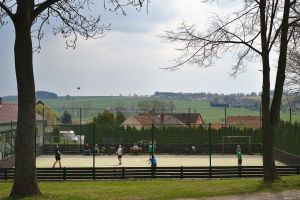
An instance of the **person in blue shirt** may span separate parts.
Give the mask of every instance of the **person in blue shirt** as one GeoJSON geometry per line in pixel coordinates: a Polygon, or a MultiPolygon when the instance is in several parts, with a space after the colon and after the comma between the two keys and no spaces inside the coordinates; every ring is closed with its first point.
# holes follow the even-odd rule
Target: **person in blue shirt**
{"type": "Polygon", "coordinates": [[[156,168],[157,166],[157,162],[155,156],[154,155],[152,156],[151,157],[149,160],[152,168],[156,168]]]}

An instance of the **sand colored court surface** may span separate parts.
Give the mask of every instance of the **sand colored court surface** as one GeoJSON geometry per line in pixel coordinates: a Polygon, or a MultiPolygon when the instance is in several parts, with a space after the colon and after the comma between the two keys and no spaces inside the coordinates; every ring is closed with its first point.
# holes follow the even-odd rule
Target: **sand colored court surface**
{"type": "MultiPolygon", "coordinates": [[[[158,167],[196,166],[209,166],[209,155],[155,155],[158,163],[158,167]]],[[[95,167],[114,167],[118,166],[125,167],[149,167],[149,155],[123,155],[122,161],[122,165],[118,165],[117,156],[113,155],[100,155],[95,156],[95,167]]],[[[62,167],[93,167],[93,156],[73,155],[62,155],[62,167]]],[[[212,166],[237,166],[237,159],[235,155],[212,155],[212,166]]],[[[262,155],[243,155],[243,166],[262,166],[262,155]]],[[[36,158],[37,167],[52,167],[55,160],[54,155],[42,155],[36,158]]],[[[276,161],[276,166],[282,166],[286,164],[276,161]]]]}

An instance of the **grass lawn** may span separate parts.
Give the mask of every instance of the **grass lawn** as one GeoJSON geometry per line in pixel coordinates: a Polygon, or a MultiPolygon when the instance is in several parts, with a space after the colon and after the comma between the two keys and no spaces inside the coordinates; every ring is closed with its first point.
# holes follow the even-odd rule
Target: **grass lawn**
{"type": "MultiPolygon", "coordinates": [[[[138,180],[119,181],[83,182],[40,182],[40,187],[42,191],[43,195],[35,198],[24,198],[27,199],[95,199],[104,199],[115,200],[120,199],[133,200],[146,199],[165,200],[181,198],[195,198],[226,195],[232,195],[266,191],[275,192],[284,191],[282,190],[300,189],[300,176],[292,176],[288,177],[282,177],[281,180],[272,184],[262,184],[262,180],[257,178],[245,179],[210,180],[146,180],[142,181],[138,180]]],[[[0,199],[6,199],[9,194],[12,184],[11,182],[0,182],[0,199]]]]}

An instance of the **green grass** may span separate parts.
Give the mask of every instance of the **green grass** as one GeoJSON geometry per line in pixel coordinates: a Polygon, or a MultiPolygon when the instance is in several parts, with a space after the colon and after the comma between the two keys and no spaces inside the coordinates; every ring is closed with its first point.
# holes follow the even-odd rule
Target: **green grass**
{"type": "MultiPolygon", "coordinates": [[[[288,177],[284,177],[279,181],[272,184],[262,184],[261,179],[254,178],[248,179],[207,180],[150,180],[138,181],[134,180],[122,181],[80,182],[39,182],[43,195],[36,198],[24,198],[27,199],[76,199],[101,199],[118,200],[116,199],[133,200],[145,199],[154,200],[168,200],[180,198],[196,198],[227,195],[234,195],[258,192],[277,192],[285,190],[300,190],[300,176],[292,176],[288,177]]],[[[10,182],[0,182],[0,199],[7,199],[12,185],[10,182]]]]}
{"type": "MultiPolygon", "coordinates": [[[[82,121],[89,121],[104,109],[108,107],[116,107],[117,105],[127,107],[135,106],[141,101],[155,99],[151,97],[140,97],[118,96],[76,96],[66,100],[66,97],[59,97],[58,99],[48,100],[44,100],[50,107],[59,112],[60,116],[65,109],[69,111],[72,116],[72,121],[79,122],[79,110],[73,109],[66,109],[69,108],[76,108],[88,106],[89,110],[87,111],[82,110],[82,121]]],[[[176,110],[175,112],[184,113],[188,113],[189,107],[192,113],[196,112],[201,114],[203,119],[204,119],[205,123],[213,122],[217,121],[224,122],[225,116],[224,108],[214,108],[210,107],[209,101],[203,100],[173,100],[176,110]]],[[[247,115],[254,116],[259,116],[259,111],[252,110],[241,108],[227,108],[227,116],[235,116],[239,115],[243,116],[247,115]]],[[[289,121],[289,112],[281,112],[281,119],[285,121],[289,121]]],[[[300,113],[292,113],[292,121],[300,121],[300,113]]],[[[163,101],[169,101],[168,99],[163,101]]]]}

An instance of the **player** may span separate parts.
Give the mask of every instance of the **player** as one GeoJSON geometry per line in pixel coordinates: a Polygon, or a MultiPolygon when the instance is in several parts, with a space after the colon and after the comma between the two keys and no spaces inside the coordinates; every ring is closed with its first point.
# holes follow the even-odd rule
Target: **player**
{"type": "Polygon", "coordinates": [[[236,156],[237,154],[238,162],[238,166],[241,166],[242,164],[242,155],[241,150],[238,150],[236,156]]]}
{"type": "Polygon", "coordinates": [[[59,147],[57,144],[55,152],[55,158],[56,160],[53,165],[53,168],[55,168],[57,161],[59,164],[60,169],[61,167],[61,152],[59,151],[59,147]]]}
{"type": "Polygon", "coordinates": [[[236,153],[239,151],[241,152],[241,147],[242,146],[238,145],[237,144],[236,153]]]}
{"type": "Polygon", "coordinates": [[[153,151],[154,153],[155,148],[154,144],[152,147],[152,144],[149,144],[148,149],[149,157],[150,155],[149,159],[151,159],[152,153],[153,151]]]}
{"type": "Polygon", "coordinates": [[[136,142],[135,145],[133,147],[133,151],[136,156],[138,153],[139,148],[136,142]]]}
{"type": "Polygon", "coordinates": [[[149,159],[151,166],[153,176],[156,172],[157,162],[157,161],[154,155],[150,157],[152,158],[149,159]]]}
{"type": "Polygon", "coordinates": [[[96,144],[95,143],[94,149],[95,153],[96,151],[99,156],[100,150],[100,149],[98,145],[96,144]]]}
{"type": "Polygon", "coordinates": [[[157,166],[157,162],[155,156],[154,155],[152,156],[151,157],[149,160],[152,168],[156,168],[157,166]]]}
{"type": "Polygon", "coordinates": [[[121,161],[122,161],[123,150],[121,145],[120,144],[116,153],[115,153],[118,157],[119,165],[123,164],[122,163],[121,161]]]}

